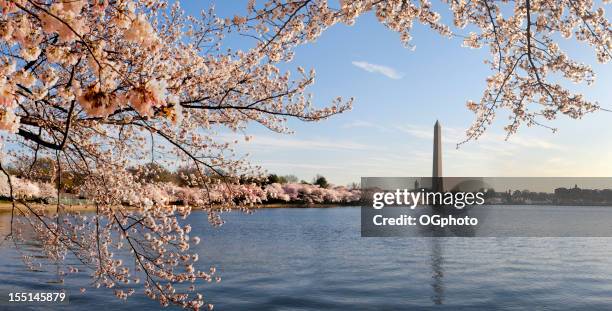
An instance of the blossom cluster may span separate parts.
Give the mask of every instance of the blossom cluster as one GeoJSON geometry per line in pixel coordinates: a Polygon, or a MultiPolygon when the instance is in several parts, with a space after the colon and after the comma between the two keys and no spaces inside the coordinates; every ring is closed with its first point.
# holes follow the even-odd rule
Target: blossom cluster
{"type": "Polygon", "coordinates": [[[232,192],[235,197],[252,204],[278,202],[299,203],[348,203],[357,202],[360,198],[360,189],[352,189],[342,186],[331,186],[327,188],[323,188],[318,185],[295,183],[287,183],[283,184],[275,183],[264,186],[253,184],[241,184],[233,185],[228,189],[222,185],[206,189],[189,187],[180,187],[170,183],[146,184],[143,192],[128,198],[128,205],[143,205],[147,206],[176,204],[185,205],[223,204],[225,193],[232,192]]]}
{"type": "Polygon", "coordinates": [[[282,184],[274,183],[265,187],[265,200],[270,201],[275,200],[287,202],[318,203],[350,203],[359,201],[361,193],[359,189],[352,189],[342,186],[332,186],[327,188],[323,188],[318,185],[295,183],[282,184]]]}
{"type": "Polygon", "coordinates": [[[50,201],[57,198],[57,190],[55,186],[49,183],[32,181],[27,179],[11,176],[11,182],[9,185],[8,178],[4,175],[0,174],[0,196],[6,198],[10,198],[11,194],[11,190],[14,197],[30,200],[35,199],[39,199],[43,201],[50,201]]]}
{"type": "MultiPolygon", "coordinates": [[[[254,204],[276,202],[299,203],[352,203],[360,200],[360,190],[341,186],[331,186],[324,188],[317,185],[302,183],[274,183],[263,186],[252,184],[233,184],[229,190],[222,185],[214,186],[207,189],[192,187],[181,187],[167,181],[166,183],[146,183],[136,191],[127,192],[122,204],[133,206],[141,206],[149,208],[157,205],[162,206],[178,205],[193,206],[201,206],[207,204],[224,204],[224,194],[229,191],[249,204],[254,204]]],[[[13,196],[26,199],[37,199],[49,202],[57,197],[57,189],[51,183],[37,182],[12,176],[13,196]]],[[[6,198],[10,197],[10,187],[6,176],[0,178],[0,195],[6,198]]],[[[85,199],[87,199],[87,193],[82,193],[85,199]]]]}

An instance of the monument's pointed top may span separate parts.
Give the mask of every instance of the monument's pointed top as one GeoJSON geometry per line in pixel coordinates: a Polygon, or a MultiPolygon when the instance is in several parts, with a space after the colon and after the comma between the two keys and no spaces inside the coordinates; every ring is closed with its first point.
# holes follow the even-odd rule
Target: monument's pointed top
{"type": "MultiPolygon", "coordinates": [[[[437,119],[434,127],[433,144],[434,142],[433,151],[433,177],[442,177],[442,129],[439,121],[437,119]]],[[[442,188],[437,188],[440,189],[442,188]]]]}

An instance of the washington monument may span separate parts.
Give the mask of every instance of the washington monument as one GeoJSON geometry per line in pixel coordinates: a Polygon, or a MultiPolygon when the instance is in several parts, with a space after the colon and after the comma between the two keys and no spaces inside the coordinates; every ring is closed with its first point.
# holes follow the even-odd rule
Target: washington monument
{"type": "Polygon", "coordinates": [[[434,133],[433,156],[433,170],[432,177],[442,177],[443,173],[442,168],[442,152],[441,135],[442,137],[441,130],[441,126],[439,122],[440,121],[436,121],[434,128],[434,133]]]}
{"type": "Polygon", "coordinates": [[[433,156],[432,187],[434,191],[443,191],[443,184],[442,179],[443,175],[442,164],[442,141],[441,143],[442,135],[440,121],[436,121],[434,128],[433,156]]]}

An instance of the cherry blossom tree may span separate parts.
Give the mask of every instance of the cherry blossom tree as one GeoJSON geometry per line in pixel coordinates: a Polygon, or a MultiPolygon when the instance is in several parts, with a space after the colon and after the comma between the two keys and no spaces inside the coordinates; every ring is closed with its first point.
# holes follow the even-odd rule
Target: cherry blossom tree
{"type": "MultiPolygon", "coordinates": [[[[232,208],[247,208],[258,201],[261,189],[237,187],[241,176],[257,176],[261,171],[233,153],[232,144],[217,134],[227,129],[243,133],[249,123],[257,123],[277,132],[288,132],[286,120],[318,121],[349,109],[353,100],[334,99],[329,106],[316,109],[305,89],[314,82],[314,72],[299,68],[294,71],[281,71],[278,64],[291,61],[296,46],[316,40],[325,29],[338,23],[353,24],[359,16],[371,11],[388,29],[400,33],[402,42],[409,47],[413,23],[422,23],[444,37],[460,37],[468,48],[487,47],[491,53],[490,64],[492,72],[481,100],[466,104],[477,116],[466,138],[477,139],[491,123],[499,109],[510,110],[512,117],[507,133],[514,133],[521,124],[538,125],[562,113],[574,119],[601,108],[548,77],[555,75],[574,82],[592,83],[595,75],[590,67],[570,58],[557,44],[561,37],[571,37],[592,47],[601,63],[610,61],[611,29],[601,4],[589,0],[441,1],[453,14],[452,25],[444,23],[432,4],[425,0],[292,0],[248,1],[248,14],[222,19],[209,10],[196,17],[184,15],[177,1],[172,4],[162,0],[0,0],[0,128],[5,145],[15,146],[4,150],[1,161],[12,203],[11,238],[16,244],[24,233],[33,234],[48,261],[62,263],[70,256],[92,271],[95,285],[113,289],[118,297],[126,300],[143,282],[146,295],[166,305],[173,304],[196,310],[208,304],[196,287],[199,281],[215,281],[215,268],[204,271],[194,268],[199,256],[188,249],[200,239],[190,236],[191,227],[182,221],[194,208],[207,210],[211,224],[221,224],[218,212],[232,208]],[[195,168],[188,180],[195,187],[203,189],[203,195],[183,192],[190,205],[172,206],[160,190],[134,178],[127,170],[132,164],[146,162],[186,164],[195,168]],[[33,166],[40,157],[53,157],[57,188],[55,212],[47,214],[27,201],[16,180],[5,170],[10,159],[33,166]],[[61,202],[61,178],[66,172],[80,176],[79,191],[92,200],[95,215],[67,215],[61,202]],[[233,50],[224,43],[229,34],[253,41],[251,49],[233,50]],[[133,264],[118,258],[121,252],[133,257],[133,264]]],[[[297,189],[271,189],[282,198],[301,192],[297,189]]],[[[333,195],[321,189],[308,189],[316,197],[333,195]]],[[[68,267],[64,272],[75,272],[80,268],[68,267]]]]}
{"type": "MultiPolygon", "coordinates": [[[[254,202],[254,194],[236,186],[241,175],[257,175],[259,170],[232,156],[231,143],[218,139],[216,133],[225,129],[243,132],[248,123],[255,122],[278,132],[288,131],[284,123],[290,118],[315,122],[349,109],[351,101],[334,100],[330,106],[317,109],[304,91],[314,80],[314,73],[298,68],[295,78],[277,68],[278,60],[261,46],[235,51],[224,47],[223,40],[228,33],[242,30],[238,23],[219,18],[210,10],[197,17],[185,16],[177,3],[169,7],[165,1],[44,1],[2,0],[0,20],[0,126],[6,144],[19,146],[2,156],[2,167],[8,182],[8,194],[12,201],[11,239],[18,241],[25,232],[39,242],[47,260],[60,263],[69,257],[78,259],[82,266],[93,271],[94,285],[113,289],[119,298],[126,299],[142,281],[146,295],[166,305],[173,304],[197,310],[206,304],[196,287],[198,281],[215,281],[214,268],[204,271],[194,268],[198,255],[189,251],[190,246],[199,242],[199,237],[190,237],[191,228],[179,219],[188,216],[193,208],[207,210],[211,224],[221,224],[217,212],[232,208],[246,208],[254,202]],[[33,165],[42,157],[54,157],[54,175],[64,176],[63,172],[79,173],[83,181],[79,190],[92,201],[96,215],[66,215],[58,186],[55,212],[47,213],[27,201],[20,180],[9,175],[5,169],[10,158],[33,165]],[[187,206],[171,206],[160,190],[137,180],[126,169],[132,164],[150,160],[162,163],[169,161],[188,163],[197,169],[189,181],[206,192],[187,206]],[[120,252],[134,257],[133,265],[120,259],[120,252]]],[[[80,270],[73,266],[62,271],[66,273],[80,270]]]]}

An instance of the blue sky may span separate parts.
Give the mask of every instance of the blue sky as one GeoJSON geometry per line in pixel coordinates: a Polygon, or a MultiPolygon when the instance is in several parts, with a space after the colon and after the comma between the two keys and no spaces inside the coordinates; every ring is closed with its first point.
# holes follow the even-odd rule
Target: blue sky
{"type": "MultiPolygon", "coordinates": [[[[388,30],[369,14],[361,17],[354,26],[337,25],[326,31],[317,42],[299,47],[289,68],[300,65],[308,69],[313,68],[317,71],[316,84],[309,89],[319,107],[326,105],[336,96],[355,97],[354,110],[319,123],[289,122],[295,133],[291,135],[276,134],[259,126],[250,127],[249,132],[255,137],[251,142],[241,144],[238,149],[242,153],[249,153],[251,162],[279,174],[292,174],[309,181],[315,174],[323,174],[334,184],[358,183],[360,176],[429,176],[431,172],[432,131],[437,118],[444,126],[444,174],[448,176],[612,176],[612,141],[609,137],[612,113],[600,112],[577,121],[562,117],[548,124],[561,129],[555,134],[543,128],[523,128],[507,142],[502,129],[509,121],[502,114],[482,139],[455,149],[455,144],[463,138],[464,131],[473,122],[473,114],[465,108],[466,99],[479,100],[485,87],[485,78],[491,73],[483,61],[489,55],[486,49],[475,50],[461,47],[461,41],[446,39],[418,25],[413,32],[415,51],[403,48],[397,34],[388,30]]],[[[588,99],[597,100],[604,107],[612,108],[612,66],[594,63],[593,51],[569,41],[561,45],[571,51],[570,55],[592,64],[597,74],[597,82],[591,87],[576,86],[588,99]]],[[[246,0],[226,1],[187,1],[186,10],[192,14],[213,3],[222,17],[244,12],[246,0]]],[[[250,38],[229,43],[248,46],[250,38]]]]}

